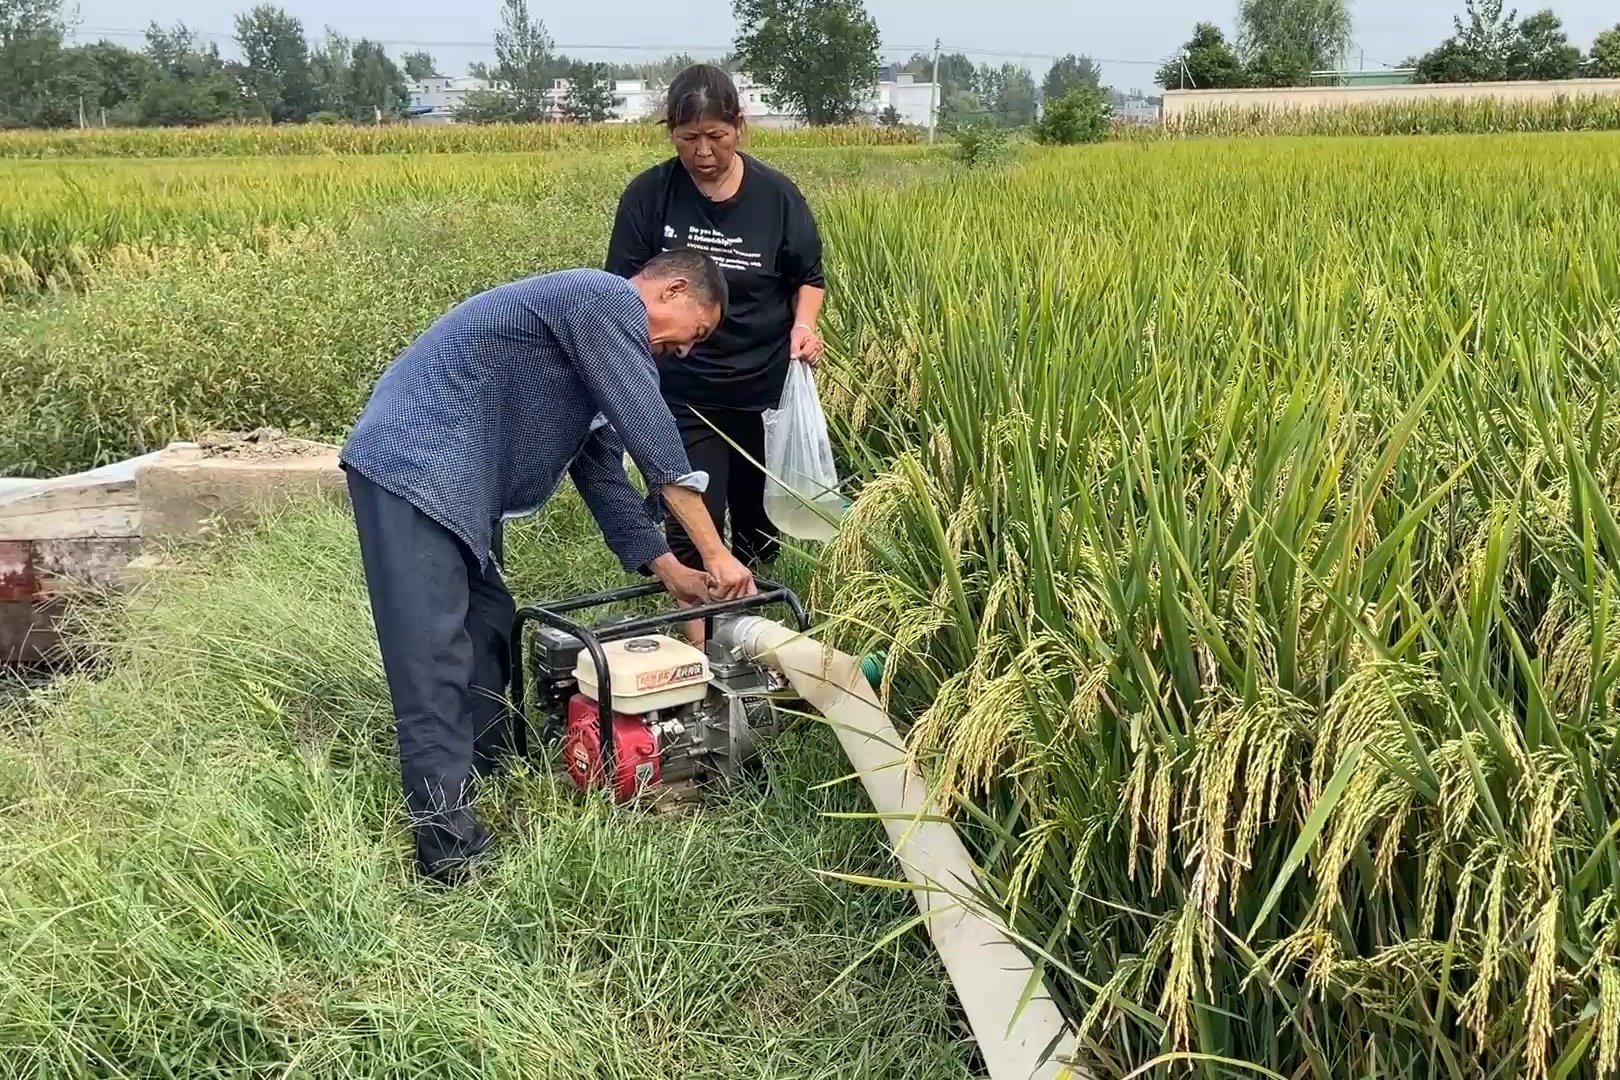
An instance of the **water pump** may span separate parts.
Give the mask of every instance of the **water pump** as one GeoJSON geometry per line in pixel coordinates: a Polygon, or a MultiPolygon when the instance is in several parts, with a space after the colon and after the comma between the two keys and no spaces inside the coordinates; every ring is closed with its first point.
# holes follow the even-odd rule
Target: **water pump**
{"type": "Polygon", "coordinates": [[[759,580],[757,595],[647,616],[607,620],[588,627],[568,615],[657,595],[662,586],[645,585],[523,607],[517,613],[512,640],[512,687],[518,752],[530,754],[529,716],[538,719],[539,745],[561,740],[561,767],[577,789],[607,789],[620,802],[667,791],[688,791],[707,782],[730,780],[758,757],[762,742],[781,730],[777,705],[788,684],[781,674],[737,653],[714,633],[717,623],[776,605],[786,606],[802,632],[810,626],[804,607],[792,590],[759,580]],[[703,619],[708,645],[701,650],[660,631],[678,622],[703,619]]]}

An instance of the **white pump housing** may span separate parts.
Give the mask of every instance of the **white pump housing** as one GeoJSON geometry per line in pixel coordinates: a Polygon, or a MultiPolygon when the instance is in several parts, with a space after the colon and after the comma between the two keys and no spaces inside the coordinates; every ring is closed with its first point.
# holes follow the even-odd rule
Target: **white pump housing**
{"type": "MultiPolygon", "coordinates": [[[[711,676],[708,659],[703,652],[688,644],[664,635],[647,635],[602,645],[610,674],[613,712],[628,715],[643,715],[696,703],[704,699],[711,676]]],[[[573,672],[580,692],[593,701],[599,701],[599,687],[594,663],[588,651],[581,649],[573,672]]]]}

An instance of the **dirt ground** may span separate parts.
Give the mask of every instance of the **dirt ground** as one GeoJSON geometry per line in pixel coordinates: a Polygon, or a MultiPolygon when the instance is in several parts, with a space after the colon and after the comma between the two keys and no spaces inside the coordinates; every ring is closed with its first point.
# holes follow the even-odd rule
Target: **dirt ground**
{"type": "Polygon", "coordinates": [[[276,428],[264,427],[248,433],[232,432],[208,432],[195,439],[206,458],[269,461],[328,455],[335,449],[332,445],[290,436],[276,428]]]}

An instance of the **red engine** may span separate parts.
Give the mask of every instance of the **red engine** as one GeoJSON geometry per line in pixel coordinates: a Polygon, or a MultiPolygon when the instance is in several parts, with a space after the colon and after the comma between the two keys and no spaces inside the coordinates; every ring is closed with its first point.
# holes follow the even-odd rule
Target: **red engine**
{"type": "MultiPolygon", "coordinates": [[[[616,801],[628,801],[661,781],[661,760],[658,736],[643,717],[616,713],[613,717],[615,760],[613,794],[616,801]]],[[[597,704],[584,694],[576,693],[569,699],[563,745],[564,761],[572,782],[581,790],[603,786],[599,712],[597,704]]]]}

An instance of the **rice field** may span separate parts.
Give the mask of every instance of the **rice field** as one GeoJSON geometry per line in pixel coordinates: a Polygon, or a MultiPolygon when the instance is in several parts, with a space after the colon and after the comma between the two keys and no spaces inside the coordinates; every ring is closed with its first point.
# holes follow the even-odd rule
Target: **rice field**
{"type": "MultiPolygon", "coordinates": [[[[667,134],[656,123],[588,125],[562,124],[510,124],[421,126],[398,124],[371,127],[351,125],[226,125],[192,128],[115,128],[66,131],[19,130],[0,133],[0,158],[160,158],[406,154],[448,154],[571,151],[585,153],[626,149],[667,147],[667,134]]],[[[782,149],[902,145],[920,140],[916,129],[854,125],[800,130],[761,129],[750,134],[753,144],[763,149],[782,149]]]]}
{"type": "MultiPolygon", "coordinates": [[[[926,149],[759,149],[805,182],[831,252],[830,362],[819,379],[857,501],[838,541],[813,555],[815,604],[845,646],[886,651],[884,697],[984,862],[984,892],[1040,955],[1098,1076],[1607,1076],[1620,1062],[1620,743],[1620,542],[1617,381],[1620,376],[1620,134],[1586,132],[1381,138],[1198,139],[1026,153],[995,169],[964,170],[926,149]]],[[[599,260],[617,187],[656,148],[567,155],[62,163],[99,179],[72,208],[24,161],[4,165],[29,200],[14,235],[83,236],[84,264],[53,286],[48,273],[0,308],[0,471],[86,465],[207,426],[267,424],[337,438],[396,349],[466,292],[525,272],[599,260]]],[[[91,733],[108,706],[74,696],[54,722],[91,733]]],[[[335,684],[336,660],[299,668],[298,694],[335,684]]],[[[16,923],[24,937],[71,903],[60,898],[16,923]]],[[[549,539],[594,551],[584,524],[549,539]]],[[[365,666],[342,649],[342,688],[365,666]]],[[[942,1031],[935,1013],[897,1039],[942,1031]]],[[[782,1049],[791,1070],[810,1052],[802,1041],[782,1049]]]]}
{"type": "MultiPolygon", "coordinates": [[[[444,211],[475,209],[491,204],[544,207],[572,199],[594,217],[611,211],[614,187],[667,152],[647,140],[618,139],[603,150],[585,146],[531,152],[290,157],[268,156],[194,160],[139,160],[0,161],[0,180],[8,194],[0,209],[0,299],[77,288],[102,261],[148,261],[178,247],[193,249],[223,244],[262,249],[296,229],[415,206],[444,211]]],[[[771,155],[813,185],[907,171],[927,157],[923,148],[850,149],[832,146],[782,149],[771,155]]],[[[532,223],[535,229],[568,228],[566,216],[548,210],[532,223]]]]}
{"type": "Polygon", "coordinates": [[[921,191],[856,195],[826,211],[839,251],[837,343],[848,388],[833,398],[848,453],[867,478],[852,515],[825,559],[818,605],[844,621],[849,644],[887,648],[890,709],[913,720],[911,751],[975,826],[994,897],[1049,962],[1101,1075],[1118,1075],[1170,1053],[1245,1060],[1289,1076],[1607,1075],[1620,1055],[1620,783],[1615,772],[1620,548],[1614,387],[1620,378],[1620,135],[1192,144],[1049,156],[1017,172],[921,191]]]}

